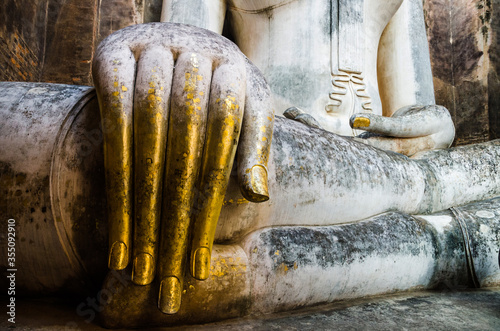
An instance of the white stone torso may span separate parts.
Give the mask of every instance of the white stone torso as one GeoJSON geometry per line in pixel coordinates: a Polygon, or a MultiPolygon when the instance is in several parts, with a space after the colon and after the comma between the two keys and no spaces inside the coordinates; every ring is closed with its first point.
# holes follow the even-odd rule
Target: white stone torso
{"type": "MultiPolygon", "coordinates": [[[[235,42],[254,64],[262,70],[275,95],[276,114],[282,114],[288,107],[295,106],[303,109],[317,119],[324,128],[335,133],[346,135],[356,134],[349,126],[349,118],[354,113],[366,111],[382,114],[382,105],[380,100],[377,79],[377,56],[379,43],[382,32],[401,4],[404,0],[390,0],[386,1],[372,0],[254,0],[230,0],[228,6],[235,42]],[[338,5],[343,6],[356,6],[361,7],[362,18],[353,19],[347,15],[338,16],[338,5]],[[342,36],[353,36],[357,30],[362,34],[362,43],[356,42],[356,38],[339,38],[338,33],[342,36]],[[346,68],[350,62],[354,63],[353,68],[346,68]],[[365,84],[367,91],[362,91],[365,84]],[[337,16],[339,23],[335,21],[337,16]]],[[[351,13],[350,7],[344,7],[351,13]]]]}

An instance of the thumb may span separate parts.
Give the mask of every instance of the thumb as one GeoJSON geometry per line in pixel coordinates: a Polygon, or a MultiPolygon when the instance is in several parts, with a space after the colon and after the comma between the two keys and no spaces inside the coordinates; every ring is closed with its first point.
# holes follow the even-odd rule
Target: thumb
{"type": "Polygon", "coordinates": [[[268,174],[267,165],[270,152],[274,120],[274,111],[272,105],[272,98],[270,89],[261,72],[252,64],[247,59],[247,86],[245,108],[242,128],[238,150],[238,174],[240,189],[244,197],[248,200],[254,202],[263,202],[269,200],[268,183],[268,174]]]}
{"type": "Polygon", "coordinates": [[[407,138],[427,136],[441,131],[448,122],[452,123],[451,117],[446,108],[434,105],[429,106],[415,106],[405,107],[397,111],[392,117],[388,117],[372,114],[357,113],[350,118],[350,124],[352,128],[366,130],[366,131],[392,137],[407,138]]]}

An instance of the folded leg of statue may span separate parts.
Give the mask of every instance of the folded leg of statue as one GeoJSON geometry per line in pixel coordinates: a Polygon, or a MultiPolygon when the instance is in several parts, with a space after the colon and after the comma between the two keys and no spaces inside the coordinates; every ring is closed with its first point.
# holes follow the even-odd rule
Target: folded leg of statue
{"type": "Polygon", "coordinates": [[[408,290],[435,289],[457,290],[462,288],[496,286],[500,285],[500,271],[498,267],[498,239],[496,235],[500,230],[500,198],[471,204],[428,216],[412,216],[396,212],[390,212],[355,223],[327,226],[284,226],[261,229],[247,235],[236,245],[214,245],[210,275],[206,281],[198,281],[192,278],[187,279],[181,308],[176,315],[162,314],[156,307],[156,284],[149,285],[146,289],[131,282],[127,272],[110,272],[101,291],[106,291],[106,299],[102,304],[102,320],[107,327],[133,327],[155,325],[193,324],[204,323],[253,314],[265,314],[336,301],[408,290]]]}

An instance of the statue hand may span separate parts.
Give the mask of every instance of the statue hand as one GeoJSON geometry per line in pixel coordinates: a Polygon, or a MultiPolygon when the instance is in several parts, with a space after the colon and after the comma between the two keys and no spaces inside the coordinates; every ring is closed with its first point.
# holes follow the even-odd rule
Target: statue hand
{"type": "Polygon", "coordinates": [[[301,109],[297,107],[291,107],[287,109],[286,109],[283,114],[286,118],[294,120],[306,125],[310,127],[321,129],[323,129],[322,128],[318,121],[312,116],[301,109]]]}
{"type": "Polygon", "coordinates": [[[434,105],[426,106],[415,105],[402,108],[395,112],[392,117],[387,117],[371,114],[358,113],[352,116],[350,120],[351,127],[357,129],[365,130],[370,133],[362,134],[354,139],[382,149],[390,150],[410,156],[418,152],[434,149],[448,148],[452,143],[454,138],[455,130],[451,117],[447,109],[441,106],[434,105]]]}
{"type": "Polygon", "coordinates": [[[266,167],[270,148],[274,119],[269,88],[259,71],[250,63],[233,43],[210,31],[183,25],[164,23],[154,23],[128,27],[113,34],[104,40],[97,50],[93,65],[93,74],[100,105],[103,128],[109,228],[109,269],[123,270],[132,259],[132,280],[141,286],[151,283],[156,275],[160,283],[158,306],[165,313],[176,313],[180,306],[188,244],[188,235],[192,228],[190,270],[193,277],[202,280],[209,276],[212,245],[216,226],[237,147],[238,151],[238,174],[242,194],[250,201],[259,202],[268,200],[266,167]]]}

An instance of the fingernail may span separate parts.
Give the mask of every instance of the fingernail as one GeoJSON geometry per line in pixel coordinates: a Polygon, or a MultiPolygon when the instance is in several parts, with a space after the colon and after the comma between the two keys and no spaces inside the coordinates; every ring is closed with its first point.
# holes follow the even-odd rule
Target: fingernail
{"type": "Polygon", "coordinates": [[[168,314],[173,314],[177,313],[180,308],[181,300],[181,286],[180,282],[177,277],[171,276],[163,278],[160,285],[158,304],[158,307],[163,313],[168,314]]]}
{"type": "Polygon", "coordinates": [[[108,266],[111,269],[116,270],[120,270],[125,269],[128,263],[128,258],[127,247],[124,242],[119,241],[115,242],[114,242],[111,248],[109,255],[108,266]]]}
{"type": "Polygon", "coordinates": [[[209,249],[205,247],[202,247],[197,249],[194,255],[193,260],[193,274],[192,272],[193,277],[199,280],[203,280],[207,279],[209,275],[210,265],[210,253],[209,249]]]}
{"type": "Polygon", "coordinates": [[[370,120],[369,118],[361,117],[356,117],[353,122],[352,125],[353,128],[366,128],[370,126],[370,120]]]}
{"type": "Polygon", "coordinates": [[[141,253],[136,256],[134,260],[133,266],[132,277],[133,282],[138,285],[145,285],[149,284],[153,281],[155,268],[154,259],[151,254],[145,253],[141,253]]]}
{"type": "Polygon", "coordinates": [[[252,202],[261,202],[269,200],[268,185],[267,174],[267,170],[261,165],[254,165],[251,170],[251,186],[252,190],[251,194],[252,202]]]}

